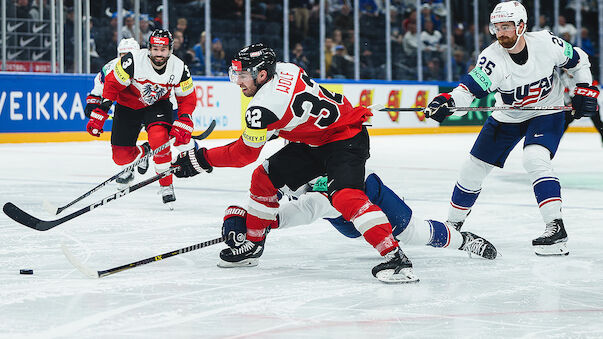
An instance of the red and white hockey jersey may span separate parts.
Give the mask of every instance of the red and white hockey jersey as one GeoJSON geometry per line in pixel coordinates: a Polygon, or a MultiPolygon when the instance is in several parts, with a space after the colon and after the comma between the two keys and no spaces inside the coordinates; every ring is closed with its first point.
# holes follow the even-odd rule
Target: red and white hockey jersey
{"type": "Polygon", "coordinates": [[[162,70],[158,71],[153,67],[146,48],[128,53],[116,62],[114,68],[106,77],[102,97],[133,109],[141,109],[151,105],[160,100],[168,100],[173,89],[178,105],[178,115],[187,114],[192,114],[196,105],[196,98],[194,92],[193,83],[188,68],[183,61],[174,55],[169,56],[166,66],[162,70]]]}
{"type": "Polygon", "coordinates": [[[260,88],[250,102],[245,115],[247,125],[241,137],[236,141],[228,145],[208,150],[206,156],[211,165],[217,167],[242,167],[256,160],[263,146],[271,137],[278,136],[293,142],[303,143],[312,146],[319,146],[336,141],[351,138],[361,131],[363,122],[371,115],[371,111],[363,107],[353,107],[343,95],[331,92],[316,83],[297,65],[290,63],[277,63],[275,76],[260,88]]]}

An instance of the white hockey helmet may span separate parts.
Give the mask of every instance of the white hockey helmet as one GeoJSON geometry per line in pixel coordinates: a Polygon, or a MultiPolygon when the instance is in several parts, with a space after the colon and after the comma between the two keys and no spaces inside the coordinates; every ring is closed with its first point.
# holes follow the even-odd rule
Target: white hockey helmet
{"type": "Polygon", "coordinates": [[[122,53],[127,53],[135,50],[139,50],[140,46],[138,42],[133,38],[128,38],[126,39],[122,39],[119,44],[117,49],[118,53],[118,55],[122,53]]]}
{"type": "Polygon", "coordinates": [[[527,27],[527,12],[524,6],[520,2],[516,1],[509,1],[505,2],[502,2],[496,5],[490,16],[490,33],[495,36],[496,32],[494,24],[504,22],[513,22],[515,25],[516,33],[519,37],[526,31],[527,27]],[[522,21],[524,23],[524,27],[523,31],[519,32],[519,25],[522,21]]]}

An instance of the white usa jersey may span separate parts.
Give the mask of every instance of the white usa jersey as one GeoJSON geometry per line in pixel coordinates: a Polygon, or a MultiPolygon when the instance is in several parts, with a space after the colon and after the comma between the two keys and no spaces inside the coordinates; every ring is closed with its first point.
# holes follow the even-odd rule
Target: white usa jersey
{"type": "MultiPolygon", "coordinates": [[[[587,55],[579,52],[568,43],[547,31],[524,33],[528,55],[526,63],[521,65],[514,62],[506,49],[496,41],[488,47],[479,55],[476,67],[461,80],[461,84],[453,90],[451,94],[456,106],[469,106],[475,97],[481,98],[495,91],[496,106],[559,106],[564,105],[564,87],[559,78],[557,67],[565,68],[580,82],[591,83],[590,65],[587,55]]],[[[516,123],[525,121],[539,115],[545,115],[560,112],[555,110],[541,111],[505,110],[507,111],[494,111],[492,115],[497,121],[509,123],[516,123]]]]}

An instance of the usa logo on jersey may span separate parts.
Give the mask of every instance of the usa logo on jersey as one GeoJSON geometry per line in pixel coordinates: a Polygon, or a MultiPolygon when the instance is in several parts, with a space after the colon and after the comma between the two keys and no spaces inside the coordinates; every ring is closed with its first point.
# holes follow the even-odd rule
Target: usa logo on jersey
{"type": "Polygon", "coordinates": [[[524,106],[535,103],[542,99],[546,98],[551,92],[553,87],[553,73],[549,76],[541,79],[532,83],[517,87],[513,90],[502,90],[500,91],[503,102],[508,105],[515,106],[524,106]]]}

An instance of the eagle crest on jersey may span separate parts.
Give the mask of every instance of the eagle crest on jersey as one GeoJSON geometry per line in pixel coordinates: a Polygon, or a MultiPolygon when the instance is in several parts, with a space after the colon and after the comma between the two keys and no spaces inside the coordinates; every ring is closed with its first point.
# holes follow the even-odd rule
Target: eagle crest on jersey
{"type": "Polygon", "coordinates": [[[146,83],[142,85],[141,100],[147,105],[151,105],[161,98],[167,94],[168,90],[164,87],[157,84],[146,83]]]}

